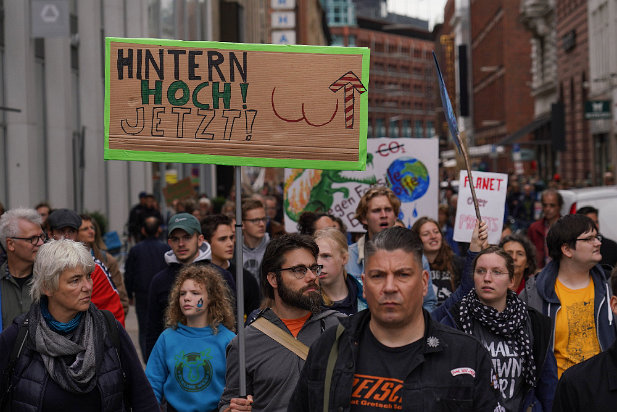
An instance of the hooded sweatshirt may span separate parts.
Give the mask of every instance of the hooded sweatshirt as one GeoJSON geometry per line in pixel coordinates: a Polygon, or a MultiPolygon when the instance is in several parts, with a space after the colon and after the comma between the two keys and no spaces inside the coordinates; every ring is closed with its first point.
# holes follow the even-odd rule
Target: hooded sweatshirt
{"type": "MultiPolygon", "coordinates": [[[[561,303],[555,291],[555,284],[559,271],[559,265],[554,261],[550,261],[539,274],[530,277],[525,284],[525,288],[519,297],[527,304],[543,314],[551,318],[553,330],[553,341],[556,316],[561,307],[561,303]]],[[[617,336],[617,329],[609,302],[612,295],[611,289],[601,266],[596,264],[589,272],[594,284],[594,315],[597,338],[602,351],[607,350],[613,343],[617,336]]]]}
{"type": "Polygon", "coordinates": [[[261,242],[254,248],[250,248],[244,242],[242,247],[243,259],[243,265],[244,269],[248,270],[257,280],[258,284],[260,284],[260,270],[261,264],[267,245],[269,242],[270,238],[268,233],[265,234],[261,242]]]}
{"type": "MultiPolygon", "coordinates": [[[[169,293],[176,279],[178,272],[184,265],[178,261],[172,250],[169,250],[164,256],[167,267],[155,275],[150,286],[148,296],[148,308],[146,330],[146,358],[148,357],[154,346],[159,336],[164,331],[164,316],[168,303],[169,293]]],[[[210,246],[207,242],[203,242],[198,255],[191,264],[202,265],[209,265],[220,273],[227,284],[233,298],[235,299],[235,282],[232,275],[227,271],[211,263],[211,251],[210,246]]]]}
{"type": "Polygon", "coordinates": [[[225,353],[226,347],[236,334],[222,325],[218,325],[216,335],[210,326],[199,328],[189,327],[179,323],[177,329],[167,328],[160,336],[149,358],[145,372],[159,403],[165,398],[174,409],[180,411],[211,411],[216,409],[225,385],[225,376],[226,366],[225,353]]]}

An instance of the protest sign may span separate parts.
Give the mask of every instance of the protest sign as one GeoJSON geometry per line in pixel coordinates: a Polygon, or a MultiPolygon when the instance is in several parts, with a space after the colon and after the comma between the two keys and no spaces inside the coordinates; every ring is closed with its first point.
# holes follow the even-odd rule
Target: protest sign
{"type": "Polygon", "coordinates": [[[363,170],[365,166],[368,102],[369,48],[350,47],[301,46],[179,41],[175,40],[106,38],[105,159],[200,163],[249,166],[294,167],[347,170],[363,170]]]}
{"type": "Polygon", "coordinates": [[[195,197],[196,193],[191,178],[187,177],[173,184],[168,184],[163,190],[163,194],[167,205],[171,206],[173,201],[177,199],[183,199],[195,197]]]}
{"type": "MultiPolygon", "coordinates": [[[[499,244],[503,225],[508,178],[507,174],[473,171],[472,177],[482,220],[488,224],[488,240],[490,244],[499,244]]],[[[462,170],[460,172],[457,211],[453,237],[455,241],[469,242],[477,220],[467,172],[462,170]]]]}
{"type": "Polygon", "coordinates": [[[364,232],[362,224],[354,218],[356,208],[362,196],[371,186],[380,185],[390,187],[401,200],[401,210],[398,216],[409,228],[418,217],[427,216],[437,219],[438,180],[438,139],[401,139],[377,138],[368,140],[367,167],[365,171],[336,171],[304,169],[286,169],[285,174],[284,203],[286,232],[297,232],[297,221],[303,211],[329,213],[342,219],[349,232],[364,232]]]}

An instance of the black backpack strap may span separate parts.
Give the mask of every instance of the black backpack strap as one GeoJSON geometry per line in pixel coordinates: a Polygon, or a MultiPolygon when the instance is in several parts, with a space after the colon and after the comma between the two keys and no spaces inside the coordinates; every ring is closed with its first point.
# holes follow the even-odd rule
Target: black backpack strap
{"type": "Polygon", "coordinates": [[[335,339],[330,351],[327,362],[324,383],[323,411],[326,412],[329,410],[330,397],[330,393],[333,373],[336,362],[338,357],[339,351],[339,346],[340,338],[345,329],[343,325],[339,323],[336,330],[335,339]]]}
{"type": "Polygon", "coordinates": [[[120,343],[118,324],[112,312],[108,311],[109,310],[100,309],[100,311],[104,316],[111,341],[114,347],[120,367],[122,375],[123,384],[124,400],[124,405],[126,410],[132,410],[128,394],[127,387],[127,383],[126,374],[122,366],[122,361],[119,353],[120,343]]]}
{"type": "Polygon", "coordinates": [[[110,311],[101,309],[100,312],[103,314],[106,321],[107,327],[108,332],[113,345],[117,350],[120,345],[118,327],[117,329],[116,321],[114,315],[110,311]]]}
{"type": "Polygon", "coordinates": [[[28,318],[24,316],[23,321],[19,322],[19,327],[17,336],[11,352],[6,372],[4,372],[7,386],[6,392],[1,395],[0,402],[0,407],[3,411],[8,406],[7,403],[9,401],[10,395],[13,389],[12,377],[16,363],[20,356],[25,345],[28,334],[28,327],[29,323],[28,318]]]}

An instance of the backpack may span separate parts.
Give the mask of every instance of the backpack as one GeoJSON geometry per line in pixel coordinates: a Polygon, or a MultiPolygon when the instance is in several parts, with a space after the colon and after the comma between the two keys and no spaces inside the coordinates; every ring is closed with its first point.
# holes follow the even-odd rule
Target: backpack
{"type": "MultiPolygon", "coordinates": [[[[18,333],[10,355],[8,366],[5,372],[8,385],[6,391],[1,395],[0,402],[0,411],[10,411],[9,404],[10,395],[13,389],[12,377],[15,365],[20,356],[26,341],[29,331],[28,332],[29,321],[27,317],[25,317],[24,321],[20,323],[18,333]]],[[[121,366],[121,362],[118,350],[120,344],[119,333],[114,315],[109,310],[99,310],[104,316],[110,339],[115,350],[121,366]]],[[[126,376],[121,367],[123,378],[123,382],[126,382],[126,376]]]]}

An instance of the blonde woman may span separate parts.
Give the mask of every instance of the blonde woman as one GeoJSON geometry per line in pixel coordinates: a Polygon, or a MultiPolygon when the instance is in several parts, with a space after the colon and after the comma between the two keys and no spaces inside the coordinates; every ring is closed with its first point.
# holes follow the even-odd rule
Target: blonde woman
{"type": "Polygon", "coordinates": [[[349,256],[346,237],[336,228],[331,227],[315,231],[314,239],[319,248],[319,252],[317,260],[318,264],[323,266],[319,276],[319,280],[324,299],[325,308],[335,310],[348,315],[352,315],[367,307],[366,302],[362,295],[363,290],[360,282],[353,276],[349,276],[345,269],[349,256]]]}
{"type": "Polygon", "coordinates": [[[215,411],[224,388],[226,365],[225,348],[234,336],[234,318],[230,296],[225,282],[216,270],[205,266],[187,266],[182,269],[170,293],[169,303],[166,313],[166,322],[167,328],[158,339],[148,360],[146,374],[159,403],[167,402],[167,410],[196,411],[215,411]]]}

